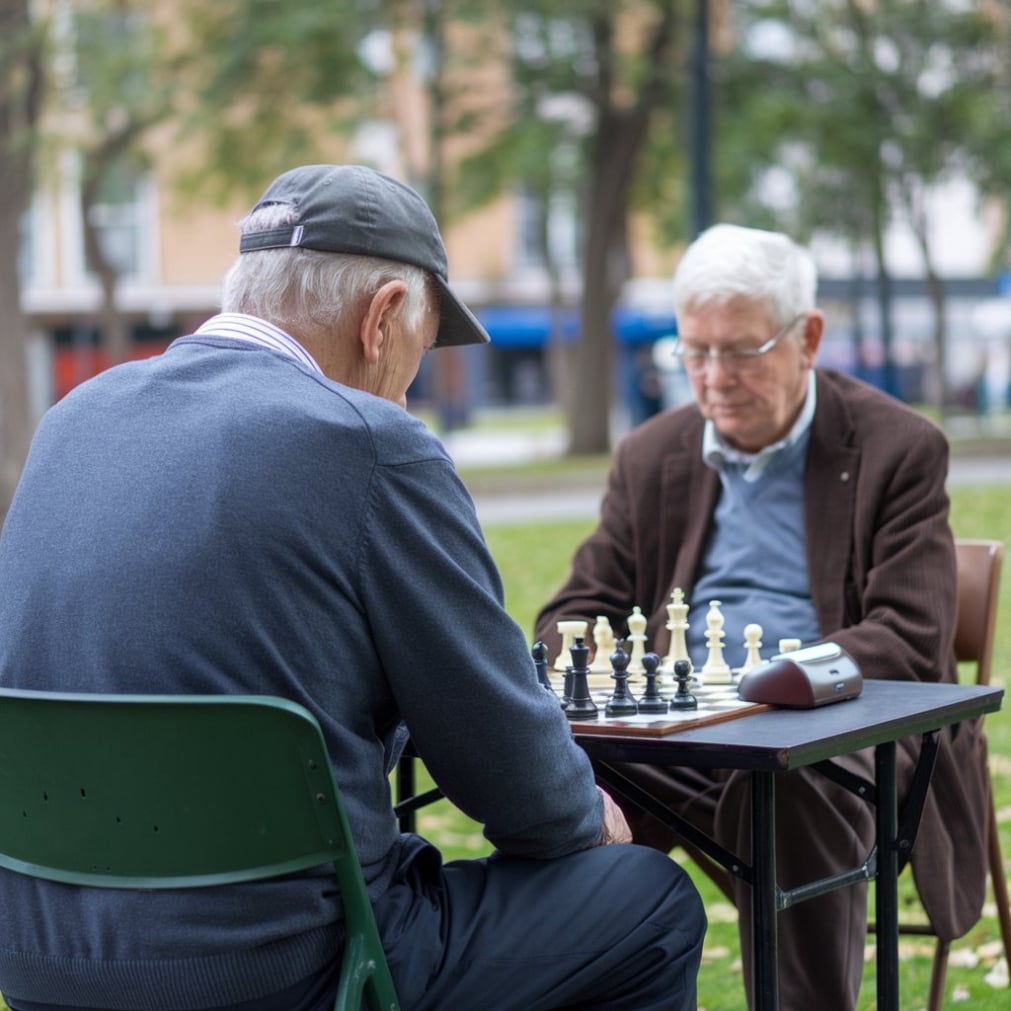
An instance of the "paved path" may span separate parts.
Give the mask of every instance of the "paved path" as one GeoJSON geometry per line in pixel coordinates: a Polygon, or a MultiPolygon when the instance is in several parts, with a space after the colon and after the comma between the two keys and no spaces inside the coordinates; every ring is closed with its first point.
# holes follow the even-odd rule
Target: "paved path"
{"type": "MultiPolygon", "coordinates": [[[[475,500],[479,518],[485,525],[593,518],[597,516],[603,489],[590,490],[577,488],[548,492],[543,491],[513,494],[479,495],[475,500]]],[[[1011,484],[1011,455],[1005,457],[954,459],[949,470],[949,483],[953,485],[974,485],[1011,484]]]]}

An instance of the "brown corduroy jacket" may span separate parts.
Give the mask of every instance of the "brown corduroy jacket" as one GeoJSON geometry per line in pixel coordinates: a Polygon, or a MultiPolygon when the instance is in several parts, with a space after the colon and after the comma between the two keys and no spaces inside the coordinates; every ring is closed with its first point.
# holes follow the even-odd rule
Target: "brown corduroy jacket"
{"type": "MultiPolygon", "coordinates": [[[[957,680],[953,644],[957,602],[956,569],[946,489],[948,445],[941,431],[919,413],[865,384],[831,370],[817,370],[817,406],[811,430],[805,477],[806,550],[812,594],[823,638],[839,643],[855,658],[865,678],[951,682],[957,680]]],[[[674,586],[681,587],[689,601],[719,492],[719,476],[700,458],[704,421],[694,404],[657,415],[631,432],[616,449],[598,527],[577,550],[568,579],[538,616],[535,633],[556,654],[559,639],[555,627],[560,618],[607,616],[619,634],[635,604],[646,614],[649,648],[663,655],[669,643],[666,608],[674,586]]],[[[945,729],[912,860],[916,882],[935,931],[947,939],[963,935],[979,918],[985,892],[985,790],[982,774],[986,740],[976,722],[945,729]]],[[[919,739],[900,743],[903,752],[916,753],[919,739]]]]}

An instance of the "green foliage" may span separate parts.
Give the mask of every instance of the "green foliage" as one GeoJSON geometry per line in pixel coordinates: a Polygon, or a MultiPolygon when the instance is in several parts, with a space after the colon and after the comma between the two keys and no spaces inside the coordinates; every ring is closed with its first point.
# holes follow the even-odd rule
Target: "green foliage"
{"type": "Polygon", "coordinates": [[[376,112],[375,78],[360,56],[359,45],[374,24],[374,5],[360,2],[328,3],[277,3],[272,0],[183,0],[187,35],[175,56],[175,65],[193,100],[182,112],[184,135],[198,138],[206,147],[207,159],[186,180],[223,196],[237,186],[257,185],[296,164],[334,159],[333,139],[376,112]]]}
{"type": "Polygon", "coordinates": [[[504,20],[512,43],[503,52],[509,62],[510,86],[504,110],[497,95],[494,112],[484,120],[500,123],[475,152],[462,161],[459,169],[460,207],[474,207],[495,198],[511,186],[522,185],[546,202],[556,193],[587,196],[586,178],[591,170],[595,147],[616,140],[606,131],[650,94],[653,127],[644,143],[641,166],[637,169],[632,202],[666,216],[672,203],[679,206],[683,195],[677,191],[684,174],[684,136],[679,139],[672,115],[686,74],[682,23],[660,55],[649,50],[651,35],[667,11],[688,6],[678,0],[597,3],[584,0],[532,0],[511,5],[503,19],[501,4],[485,4],[486,17],[504,20]]]}
{"type": "Polygon", "coordinates": [[[802,237],[818,230],[870,239],[900,208],[918,226],[925,188],[965,172],[982,186],[1007,198],[1007,173],[999,184],[992,169],[995,158],[1006,167],[1009,131],[1005,113],[1008,94],[1007,25],[982,6],[938,0],[883,0],[867,5],[845,0],[757,0],[736,8],[735,25],[740,43],[720,64],[717,97],[724,206],[744,221],[773,211],[782,226],[802,237]],[[760,187],[770,166],[786,173],[794,187],[793,198],[773,200],[760,187]]]}
{"type": "MultiPolygon", "coordinates": [[[[152,114],[164,115],[167,92],[164,80],[159,87],[157,74],[164,40],[161,32],[152,24],[149,13],[143,0],[126,3],[104,0],[76,5],[73,16],[71,53],[72,75],[64,83],[90,112],[93,120],[91,126],[105,127],[104,117],[148,118],[152,114]]],[[[68,96],[69,101],[75,104],[74,97],[68,96]]]]}

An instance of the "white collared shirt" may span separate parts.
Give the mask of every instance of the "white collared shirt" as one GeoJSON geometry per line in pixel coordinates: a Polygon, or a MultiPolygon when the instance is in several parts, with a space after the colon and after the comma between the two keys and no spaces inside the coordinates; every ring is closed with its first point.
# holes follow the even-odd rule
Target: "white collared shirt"
{"type": "Polygon", "coordinates": [[[240,313],[221,313],[204,322],[197,330],[196,334],[211,333],[270,349],[296,360],[322,376],[323,371],[313,357],[297,340],[280,328],[258,317],[240,313]]]}

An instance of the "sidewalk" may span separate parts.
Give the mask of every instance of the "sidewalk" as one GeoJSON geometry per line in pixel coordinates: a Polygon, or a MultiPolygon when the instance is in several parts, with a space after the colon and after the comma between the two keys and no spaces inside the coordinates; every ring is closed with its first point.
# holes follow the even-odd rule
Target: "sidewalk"
{"type": "MultiPolygon", "coordinates": [[[[486,491],[475,493],[475,502],[482,525],[593,518],[598,514],[604,481],[602,476],[598,486],[588,487],[584,482],[572,487],[570,482],[561,481],[557,490],[537,490],[490,492],[486,491]]],[[[451,432],[443,441],[459,469],[475,468],[510,467],[534,462],[560,459],[564,451],[565,439],[562,430],[551,430],[534,434],[514,431],[477,430],[451,432]]],[[[1011,484],[1011,452],[986,456],[961,455],[955,445],[949,470],[949,485],[976,485],[1011,484]]]]}

